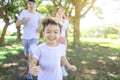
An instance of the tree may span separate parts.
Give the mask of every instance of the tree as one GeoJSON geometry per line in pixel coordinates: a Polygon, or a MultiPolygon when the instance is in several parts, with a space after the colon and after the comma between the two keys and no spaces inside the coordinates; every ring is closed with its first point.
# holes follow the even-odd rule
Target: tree
{"type": "Polygon", "coordinates": [[[10,4],[10,1],[6,1],[2,0],[0,3],[1,7],[0,8],[0,19],[1,17],[4,21],[5,23],[4,29],[3,27],[2,33],[0,39],[0,45],[4,43],[4,38],[9,24],[10,24],[8,16],[10,14],[9,10],[10,11],[12,12],[13,10],[10,4]]]}
{"type": "MultiPolygon", "coordinates": [[[[8,26],[16,21],[17,17],[16,15],[20,13],[22,10],[26,8],[26,6],[27,0],[1,0],[0,3],[0,19],[3,19],[4,23],[5,21],[5,26],[3,28],[2,33],[0,39],[0,45],[4,44],[5,40],[4,40],[8,26]]],[[[21,40],[21,38],[20,27],[17,27],[17,40],[21,40]]],[[[36,2],[39,3],[37,4],[41,3],[41,0],[40,0],[36,2]]]]}
{"type": "Polygon", "coordinates": [[[0,39],[0,45],[4,44],[5,41],[4,40],[8,26],[13,23],[14,23],[16,18],[14,17],[16,17],[16,13],[20,12],[19,11],[18,5],[19,6],[21,6],[17,4],[23,1],[9,0],[2,0],[0,3],[1,7],[0,5],[0,19],[3,19],[4,23],[5,21],[5,26],[3,28],[2,33],[0,39]]]}
{"type": "Polygon", "coordinates": [[[118,26],[113,24],[106,24],[108,25],[105,24],[101,26],[95,26],[90,29],[89,29],[87,34],[91,37],[95,37],[108,38],[109,35],[118,35],[120,31],[118,26]]]}
{"type": "Polygon", "coordinates": [[[74,27],[74,34],[73,32],[74,36],[73,34],[74,41],[73,39],[73,45],[78,46],[80,45],[80,23],[81,17],[82,19],[93,6],[96,0],[52,0],[52,1],[54,5],[55,6],[60,5],[64,7],[67,13],[68,10],[68,14],[71,19],[72,22],[74,27]],[[73,11],[75,14],[74,16],[71,16],[72,14],[73,11]],[[72,8],[71,6],[72,4],[72,8]]]}
{"type": "Polygon", "coordinates": [[[73,44],[77,46],[79,46],[80,42],[80,22],[81,18],[85,16],[87,13],[93,6],[96,0],[71,0],[72,3],[75,8],[75,16],[73,18],[74,32],[74,39],[73,44]],[[87,8],[85,11],[84,8],[87,7],[87,8]]]}
{"type": "MultiPolygon", "coordinates": [[[[14,18],[15,19],[14,22],[16,22],[17,18],[16,14],[19,14],[22,10],[26,8],[26,4],[27,4],[26,0],[20,0],[22,1],[18,1],[14,2],[16,10],[15,8],[15,12],[16,11],[14,18]]],[[[18,28],[16,25],[17,33],[17,41],[21,41],[21,30],[20,25],[18,28]]]]}

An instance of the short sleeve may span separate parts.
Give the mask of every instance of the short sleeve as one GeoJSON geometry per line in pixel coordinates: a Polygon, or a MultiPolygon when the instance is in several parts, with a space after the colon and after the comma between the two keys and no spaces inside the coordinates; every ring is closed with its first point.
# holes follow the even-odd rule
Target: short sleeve
{"type": "Polygon", "coordinates": [[[34,57],[37,59],[39,59],[41,54],[41,52],[39,46],[36,46],[38,47],[34,47],[36,48],[32,50],[33,56],[34,57]]]}
{"type": "Polygon", "coordinates": [[[38,18],[39,16],[39,21],[42,21],[42,15],[40,13],[39,15],[38,18]]]}
{"type": "Polygon", "coordinates": [[[19,14],[18,19],[23,20],[24,18],[24,14],[25,10],[23,11],[19,14]]]}

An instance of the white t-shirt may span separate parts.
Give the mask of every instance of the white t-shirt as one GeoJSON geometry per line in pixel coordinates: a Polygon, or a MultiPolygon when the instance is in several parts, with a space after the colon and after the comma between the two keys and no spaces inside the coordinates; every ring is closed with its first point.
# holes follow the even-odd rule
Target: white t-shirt
{"type": "Polygon", "coordinates": [[[39,73],[38,76],[38,80],[63,80],[62,76],[61,65],[61,57],[64,56],[65,56],[66,51],[65,47],[66,49],[65,45],[61,44],[60,44],[56,47],[51,47],[47,45],[44,43],[42,44],[40,44],[40,45],[35,48],[37,49],[34,49],[33,53],[33,57],[34,57],[39,60],[39,64],[42,69],[39,73]]]}
{"type": "Polygon", "coordinates": [[[42,18],[41,14],[37,13],[39,12],[31,13],[27,11],[29,10],[26,10],[22,11],[18,17],[18,19],[23,20],[25,18],[30,17],[30,20],[26,23],[22,24],[24,25],[23,30],[23,36],[22,34],[23,39],[30,39],[37,38],[38,40],[38,23],[42,18]]]}
{"type": "Polygon", "coordinates": [[[66,32],[67,28],[69,25],[69,21],[66,19],[64,19],[63,25],[62,29],[61,36],[65,36],[64,37],[66,36],[66,32]]]}

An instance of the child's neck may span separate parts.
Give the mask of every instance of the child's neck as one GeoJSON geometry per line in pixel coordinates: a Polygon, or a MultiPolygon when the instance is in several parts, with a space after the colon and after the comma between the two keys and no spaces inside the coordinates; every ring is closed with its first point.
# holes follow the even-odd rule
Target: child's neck
{"type": "Polygon", "coordinates": [[[46,42],[47,45],[53,47],[59,46],[58,45],[58,43],[48,43],[46,42]]]}

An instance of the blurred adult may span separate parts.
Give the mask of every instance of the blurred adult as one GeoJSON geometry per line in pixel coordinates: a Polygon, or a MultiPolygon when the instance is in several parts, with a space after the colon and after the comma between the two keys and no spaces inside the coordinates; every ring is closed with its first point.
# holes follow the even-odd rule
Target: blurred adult
{"type": "MultiPolygon", "coordinates": [[[[35,45],[37,45],[38,41],[38,36],[39,38],[38,34],[40,30],[41,26],[41,21],[42,17],[41,14],[36,11],[36,1],[34,0],[28,0],[27,5],[27,9],[22,11],[19,15],[17,21],[16,22],[16,26],[19,27],[20,25],[24,25],[23,29],[22,38],[22,43],[24,48],[24,52],[25,58],[26,58],[28,62],[30,62],[32,58],[31,49],[30,51],[30,46],[34,44],[35,45]]],[[[32,80],[32,77],[27,77],[29,78],[26,80],[32,80]]],[[[27,75],[29,76],[29,74],[27,75]]]]}
{"type": "MultiPolygon", "coordinates": [[[[66,49],[67,49],[67,34],[69,23],[69,22],[66,16],[65,15],[63,7],[59,6],[57,6],[56,9],[56,18],[58,18],[58,19],[63,25],[62,24],[61,36],[58,41],[59,43],[64,44],[66,45],[66,49]]],[[[67,76],[68,74],[66,70],[65,69],[64,64],[62,64],[62,72],[63,76],[67,76]]],[[[66,57],[65,56],[65,58],[66,58],[66,57]]]]}

